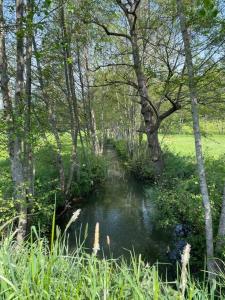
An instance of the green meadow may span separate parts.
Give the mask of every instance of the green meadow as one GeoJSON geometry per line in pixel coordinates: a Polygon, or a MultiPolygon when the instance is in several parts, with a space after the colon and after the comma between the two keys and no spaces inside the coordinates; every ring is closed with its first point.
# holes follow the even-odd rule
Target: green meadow
{"type": "MultiPolygon", "coordinates": [[[[178,134],[174,134],[172,135],[160,135],[160,139],[162,146],[168,148],[168,150],[179,155],[179,154],[183,156],[191,156],[195,155],[195,151],[194,138],[192,135],[178,134]]],[[[217,158],[225,154],[225,135],[218,135],[215,134],[211,135],[203,136],[202,141],[204,155],[208,157],[208,156],[212,158],[217,158]]]]}

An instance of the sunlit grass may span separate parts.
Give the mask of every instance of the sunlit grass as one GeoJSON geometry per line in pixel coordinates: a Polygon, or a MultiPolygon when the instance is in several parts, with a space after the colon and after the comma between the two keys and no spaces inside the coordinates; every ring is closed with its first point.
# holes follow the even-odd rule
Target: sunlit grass
{"type": "MultiPolygon", "coordinates": [[[[175,135],[160,135],[160,139],[163,146],[168,148],[168,150],[174,153],[175,153],[187,156],[192,156],[195,154],[194,137],[191,135],[173,134],[175,135]]],[[[210,135],[206,137],[203,137],[202,141],[204,154],[205,156],[209,156],[213,158],[217,158],[220,156],[225,154],[225,135],[210,135]]]]}

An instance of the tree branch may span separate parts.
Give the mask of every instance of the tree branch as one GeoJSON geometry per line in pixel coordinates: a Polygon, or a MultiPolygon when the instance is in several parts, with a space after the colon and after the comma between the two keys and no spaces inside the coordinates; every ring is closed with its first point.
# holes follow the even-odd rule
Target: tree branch
{"type": "Polygon", "coordinates": [[[123,85],[127,85],[131,86],[136,89],[138,90],[138,85],[135,83],[131,81],[126,81],[114,80],[116,81],[111,81],[104,84],[98,85],[90,85],[90,87],[99,87],[110,86],[116,84],[123,85]]]}
{"type": "Polygon", "coordinates": [[[109,30],[105,25],[98,22],[98,20],[94,20],[91,22],[99,26],[104,29],[105,33],[110,36],[116,36],[125,38],[129,40],[130,41],[131,41],[131,37],[127,34],[123,33],[113,32],[109,31],[109,30]]]}
{"type": "Polygon", "coordinates": [[[95,69],[88,69],[88,71],[94,72],[100,69],[101,68],[111,67],[118,66],[125,66],[132,67],[133,69],[134,65],[131,64],[121,63],[116,64],[110,63],[105,65],[101,65],[97,66],[95,69]]]}

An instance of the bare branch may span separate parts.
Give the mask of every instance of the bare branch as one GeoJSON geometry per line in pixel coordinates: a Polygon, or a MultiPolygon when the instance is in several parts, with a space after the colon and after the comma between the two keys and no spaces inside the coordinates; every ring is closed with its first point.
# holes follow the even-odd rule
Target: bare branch
{"type": "Polygon", "coordinates": [[[121,63],[116,64],[110,63],[105,65],[100,65],[98,66],[94,69],[88,69],[88,71],[94,72],[100,69],[101,68],[112,67],[116,66],[114,67],[121,66],[133,67],[131,68],[135,67],[131,64],[121,63]]]}
{"type": "Polygon", "coordinates": [[[169,116],[173,113],[181,108],[181,107],[180,103],[176,102],[170,101],[173,105],[172,107],[163,113],[159,116],[160,121],[161,121],[169,116]]]}
{"type": "Polygon", "coordinates": [[[89,87],[101,87],[115,85],[127,85],[131,86],[136,89],[138,90],[138,85],[135,83],[131,81],[124,81],[116,80],[114,81],[110,81],[100,85],[92,85],[89,87]]]}
{"type": "Polygon", "coordinates": [[[109,29],[103,24],[101,24],[98,20],[94,20],[91,22],[99,26],[104,29],[105,33],[110,36],[116,36],[125,38],[129,40],[130,41],[131,41],[131,37],[127,34],[123,33],[113,32],[109,31],[109,29]]]}

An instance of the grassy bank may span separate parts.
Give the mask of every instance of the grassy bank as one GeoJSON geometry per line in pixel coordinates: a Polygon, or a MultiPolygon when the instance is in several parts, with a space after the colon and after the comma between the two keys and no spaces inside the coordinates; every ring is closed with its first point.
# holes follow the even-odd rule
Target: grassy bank
{"type": "MultiPolygon", "coordinates": [[[[204,268],[205,259],[204,214],[202,206],[202,198],[200,192],[199,183],[194,153],[194,141],[191,136],[183,135],[175,135],[171,136],[165,136],[163,140],[165,168],[164,172],[160,180],[155,181],[149,157],[145,150],[134,154],[132,158],[127,156],[126,142],[121,140],[113,143],[128,169],[140,180],[145,182],[146,197],[155,204],[158,212],[156,215],[158,227],[168,229],[172,229],[178,224],[183,224],[190,229],[189,235],[184,239],[192,245],[192,250],[191,271],[197,273],[204,268]]],[[[205,152],[205,162],[208,186],[212,210],[214,227],[216,236],[221,208],[223,189],[225,178],[225,157],[222,142],[225,138],[224,136],[212,136],[212,140],[208,142],[208,138],[203,140],[205,152]],[[215,141],[221,145],[216,147],[215,141]]],[[[225,259],[225,250],[219,257],[225,259]]]]}
{"type": "Polygon", "coordinates": [[[129,264],[122,260],[104,259],[100,259],[96,256],[87,254],[81,247],[71,254],[66,246],[65,239],[59,237],[50,246],[47,240],[39,238],[35,228],[33,227],[30,241],[21,246],[18,252],[13,241],[13,235],[8,235],[5,239],[1,241],[0,256],[0,299],[4,300],[15,299],[21,300],[28,299],[41,300],[50,299],[54,300],[109,299],[152,299],[156,300],[167,299],[199,299],[224,299],[222,292],[224,285],[224,280],[223,276],[218,276],[211,286],[205,281],[203,285],[193,279],[188,274],[187,279],[185,297],[183,297],[180,288],[181,279],[178,274],[176,281],[170,282],[164,281],[160,279],[156,266],[150,266],[142,261],[141,257],[132,256],[129,264]]]}

